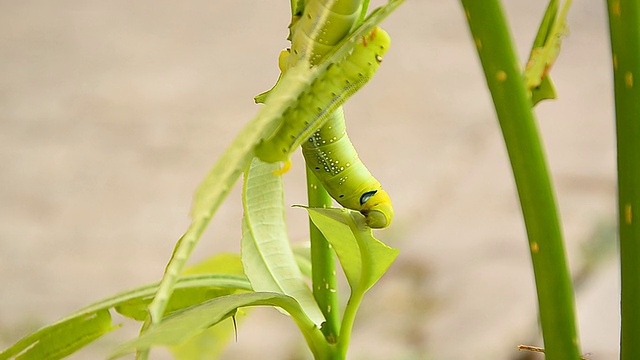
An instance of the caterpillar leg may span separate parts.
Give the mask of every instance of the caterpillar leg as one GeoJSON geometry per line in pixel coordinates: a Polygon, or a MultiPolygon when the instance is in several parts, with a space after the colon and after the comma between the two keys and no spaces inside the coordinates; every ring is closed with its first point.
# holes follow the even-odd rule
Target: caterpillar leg
{"type": "Polygon", "coordinates": [[[286,160],[288,161],[285,161],[282,168],[273,172],[273,174],[277,176],[282,175],[289,171],[292,165],[292,164],[291,160],[286,160]]]}

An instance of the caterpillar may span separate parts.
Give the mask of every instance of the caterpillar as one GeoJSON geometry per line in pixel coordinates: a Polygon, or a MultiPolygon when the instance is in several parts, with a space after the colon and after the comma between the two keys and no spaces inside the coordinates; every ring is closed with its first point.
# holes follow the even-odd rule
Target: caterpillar
{"type": "MultiPolygon", "coordinates": [[[[352,53],[345,59],[330,66],[325,76],[318,78],[312,85],[309,92],[302,94],[294,107],[285,112],[281,125],[271,137],[256,147],[256,155],[266,162],[286,161],[283,171],[288,170],[290,153],[299,145],[303,144],[303,153],[308,165],[332,197],[344,207],[359,211],[365,216],[366,222],[371,228],[383,228],[389,225],[393,217],[393,209],[389,196],[360,160],[346,133],[344,115],[340,105],[367,82],[377,70],[390,43],[390,38],[384,30],[376,27],[357,44],[352,53]],[[322,125],[319,131],[312,131],[322,125]],[[347,164],[342,167],[335,164],[347,164]]],[[[351,31],[358,17],[362,15],[363,1],[335,1],[327,8],[328,1],[312,0],[306,4],[301,18],[291,24],[292,49],[287,53],[280,54],[279,62],[282,72],[295,65],[299,59],[307,57],[312,65],[319,63],[332,47],[351,31]],[[323,26],[318,23],[323,11],[328,14],[323,26]]]]}
{"type": "Polygon", "coordinates": [[[318,64],[331,49],[350,33],[362,13],[363,7],[363,0],[309,0],[304,6],[302,14],[299,18],[295,16],[290,27],[291,52],[293,56],[289,57],[288,67],[292,67],[302,58],[307,57],[312,66],[318,64]]]}
{"type": "Polygon", "coordinates": [[[302,152],[307,164],[329,193],[338,203],[347,208],[359,211],[364,215],[368,226],[372,228],[383,228],[389,226],[394,214],[392,205],[389,195],[383,190],[379,181],[375,179],[359,158],[357,153],[347,134],[342,107],[334,111],[322,128],[314,133],[308,140],[302,144],[302,152]]]}
{"type": "Polygon", "coordinates": [[[390,39],[387,33],[377,26],[355,46],[353,52],[343,60],[330,65],[325,73],[312,82],[308,91],[302,93],[296,102],[284,112],[279,126],[270,137],[261,141],[255,148],[255,155],[266,162],[288,161],[291,154],[303,141],[307,139],[326,121],[333,111],[340,107],[347,99],[368,82],[380,65],[382,57],[389,47],[390,39]]]}

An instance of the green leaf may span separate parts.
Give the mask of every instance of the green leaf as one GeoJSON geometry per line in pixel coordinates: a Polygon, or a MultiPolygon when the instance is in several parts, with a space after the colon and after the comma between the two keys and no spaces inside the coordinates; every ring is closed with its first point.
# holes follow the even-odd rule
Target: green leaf
{"type": "Polygon", "coordinates": [[[252,162],[250,168],[245,176],[242,196],[244,209],[242,247],[242,259],[245,271],[255,291],[266,292],[275,292],[288,295],[296,299],[315,324],[319,325],[324,321],[324,317],[319,309],[311,291],[305,282],[293,254],[288,237],[286,228],[282,176],[273,174],[281,167],[278,163],[272,164],[265,163],[256,158],[252,162]]]}
{"type": "Polygon", "coordinates": [[[356,26],[357,25],[361,24],[364,19],[365,19],[368,9],[370,1],[371,0],[364,0],[363,2],[361,14],[356,22],[356,26]]]}
{"type": "MultiPolygon", "coordinates": [[[[178,310],[197,304],[204,302],[213,298],[229,295],[236,292],[237,289],[229,288],[205,288],[194,287],[190,288],[177,288],[174,292],[167,307],[164,316],[178,310]]],[[[153,294],[146,297],[137,297],[123,302],[115,306],[116,311],[122,315],[138,321],[143,321],[148,317],[147,307],[153,298],[153,294]]]]}
{"type": "MultiPolygon", "coordinates": [[[[192,282],[193,286],[176,288],[169,302],[164,316],[177,310],[203,302],[213,298],[231,294],[240,290],[247,291],[251,289],[245,283],[242,288],[230,286],[221,287],[201,286],[201,287],[192,282]]],[[[234,278],[247,280],[244,274],[239,254],[223,253],[212,256],[186,269],[183,273],[185,275],[210,275],[214,274],[223,280],[225,274],[230,275],[234,278]]],[[[146,296],[140,296],[121,301],[115,308],[117,312],[124,316],[140,321],[144,321],[148,315],[147,308],[153,298],[153,294],[151,293],[146,296]]]]}
{"type": "Polygon", "coordinates": [[[301,272],[306,278],[312,278],[312,266],[310,250],[308,243],[298,243],[293,246],[294,257],[301,272]]]}
{"type": "Polygon", "coordinates": [[[551,76],[546,75],[542,80],[539,86],[531,89],[531,95],[532,105],[534,106],[541,101],[546,100],[557,99],[557,93],[551,76]]]}
{"type": "Polygon", "coordinates": [[[149,329],[138,337],[120,346],[111,354],[110,358],[116,358],[140,349],[144,349],[159,345],[169,346],[178,345],[199,334],[214,325],[234,314],[239,307],[264,305],[281,307],[291,315],[298,325],[314,354],[322,354],[327,352],[325,340],[319,330],[306,315],[295,299],[285,295],[273,293],[243,293],[217,298],[172,314],[163,319],[161,323],[149,329]]]}
{"type": "Polygon", "coordinates": [[[560,14],[556,17],[558,9],[558,0],[551,0],[546,11],[533,44],[529,59],[526,66],[524,74],[524,78],[527,89],[530,91],[532,102],[534,106],[539,102],[546,99],[555,99],[557,96],[553,82],[548,74],[560,51],[561,39],[563,35],[567,32],[566,17],[569,8],[571,4],[571,0],[566,1],[560,14]]]}
{"type": "Polygon", "coordinates": [[[348,281],[353,291],[364,292],[373,286],[387,270],[398,255],[399,251],[386,245],[373,237],[371,228],[367,227],[363,216],[358,212],[346,209],[337,209],[307,208],[310,217],[326,238],[334,249],[342,266],[348,281]]]}
{"type": "Polygon", "coordinates": [[[548,40],[551,32],[556,21],[558,6],[559,8],[559,0],[550,0],[544,15],[533,43],[532,49],[539,48],[543,47],[548,40]]]}
{"type": "Polygon", "coordinates": [[[85,314],[66,321],[42,329],[37,332],[38,337],[30,336],[24,338],[14,345],[0,354],[0,359],[6,359],[13,358],[23,360],[36,360],[43,359],[52,360],[61,359],[73,353],[107,333],[117,328],[117,326],[113,326],[111,320],[111,316],[108,310],[103,310],[93,313],[85,314]]]}
{"type": "MultiPolygon", "coordinates": [[[[236,329],[235,328],[232,319],[222,320],[219,326],[213,326],[183,343],[179,345],[169,346],[170,351],[177,360],[208,360],[217,359],[224,350],[227,344],[232,340],[236,329]]],[[[241,320],[236,315],[236,321],[241,320]]]]}
{"type": "MultiPolygon", "coordinates": [[[[224,325],[211,327],[200,334],[179,345],[168,347],[176,360],[210,360],[218,358],[228,344],[234,337],[236,329],[231,319],[223,320],[224,325]]],[[[221,253],[210,257],[193,266],[188,267],[182,275],[203,274],[211,273],[220,274],[226,274],[244,276],[243,266],[239,254],[233,253],[221,253]]],[[[177,288],[169,304],[171,309],[174,297],[180,297],[177,293],[182,290],[177,288]]],[[[236,317],[236,322],[239,327],[242,318],[236,317]]],[[[194,304],[204,301],[193,301],[194,304]]],[[[210,295],[209,299],[215,297],[210,295]]]]}
{"type": "Polygon", "coordinates": [[[231,275],[244,276],[244,272],[241,260],[240,255],[236,253],[218,253],[196,264],[192,265],[185,269],[182,275],[184,276],[188,275],[211,274],[227,274],[231,275]]]}
{"type": "MultiPolygon", "coordinates": [[[[7,349],[0,353],[0,359],[4,360],[12,358],[39,343],[42,352],[55,353],[59,347],[63,345],[74,351],[98,338],[99,331],[90,327],[86,329],[82,328],[87,322],[89,326],[101,324],[106,316],[104,312],[108,313],[108,309],[132,302],[140,301],[140,299],[150,299],[156,292],[158,288],[158,282],[125,291],[90,305],[50,325],[44,327],[26,336],[7,349]],[[58,334],[62,331],[67,334],[67,341],[56,344],[48,338],[53,338],[51,334],[58,334]],[[45,346],[51,346],[51,349],[45,350],[45,346]],[[78,338],[73,340],[74,335],[78,338]]],[[[251,287],[246,277],[233,275],[205,274],[207,275],[187,276],[183,277],[178,280],[176,288],[181,289],[195,288],[202,289],[216,289],[223,288],[250,291],[251,287]]],[[[66,339],[60,335],[56,335],[55,338],[66,339]]]]}

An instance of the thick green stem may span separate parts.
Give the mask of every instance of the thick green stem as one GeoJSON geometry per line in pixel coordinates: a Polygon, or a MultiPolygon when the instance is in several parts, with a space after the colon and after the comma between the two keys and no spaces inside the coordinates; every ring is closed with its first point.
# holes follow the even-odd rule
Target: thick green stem
{"type": "Polygon", "coordinates": [[[619,242],[621,266],[621,360],[638,359],[637,345],[640,337],[640,223],[633,218],[640,208],[640,88],[636,85],[640,76],[640,5],[638,0],[608,0],[608,6],[614,77],[617,137],[618,167],[619,242]]]}
{"type": "Polygon", "coordinates": [[[519,196],[528,236],[538,298],[540,322],[542,328],[547,360],[580,359],[575,317],[573,290],[566,261],[561,229],[549,175],[537,128],[525,87],[499,0],[461,0],[492,96],[510,159],[519,196]]]}
{"type": "MultiPolygon", "coordinates": [[[[312,271],[312,283],[314,296],[319,306],[325,317],[326,321],[323,325],[322,330],[329,343],[335,343],[340,332],[340,321],[337,288],[335,256],[334,252],[330,245],[317,227],[309,219],[312,271]]],[[[308,202],[310,207],[331,207],[332,203],[332,199],[311,170],[307,167],[308,202]]]]}

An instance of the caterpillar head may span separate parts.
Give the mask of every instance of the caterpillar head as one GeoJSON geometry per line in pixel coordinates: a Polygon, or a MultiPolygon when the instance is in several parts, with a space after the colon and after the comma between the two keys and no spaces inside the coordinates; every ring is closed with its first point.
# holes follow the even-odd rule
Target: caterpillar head
{"type": "Polygon", "coordinates": [[[360,211],[365,217],[365,220],[368,226],[372,228],[386,228],[391,222],[394,215],[392,204],[389,196],[387,192],[381,189],[367,192],[361,196],[360,201],[362,207],[360,211]]]}
{"type": "MultiPolygon", "coordinates": [[[[382,61],[382,57],[388,50],[390,46],[391,40],[389,35],[386,31],[379,27],[375,27],[368,35],[363,36],[362,41],[363,47],[367,49],[370,54],[373,53],[375,61],[379,65],[382,61]]],[[[367,59],[367,61],[371,62],[371,59],[367,59]]]]}

